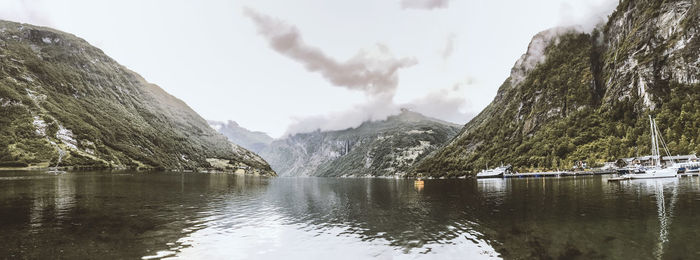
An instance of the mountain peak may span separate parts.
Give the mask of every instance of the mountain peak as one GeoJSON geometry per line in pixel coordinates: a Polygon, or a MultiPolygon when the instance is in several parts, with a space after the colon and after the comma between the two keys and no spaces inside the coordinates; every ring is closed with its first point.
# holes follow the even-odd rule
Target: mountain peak
{"type": "Polygon", "coordinates": [[[212,120],[208,120],[209,125],[228,138],[232,142],[237,144],[244,148],[252,151],[258,153],[273,141],[273,138],[263,132],[249,130],[241,126],[236,122],[232,120],[228,120],[227,123],[212,120]]]}
{"type": "Polygon", "coordinates": [[[397,120],[407,122],[427,121],[441,124],[450,126],[461,127],[461,125],[449,122],[439,119],[427,116],[415,111],[410,110],[406,108],[402,108],[400,113],[396,115],[391,116],[386,120],[397,120]]]}
{"type": "Polygon", "coordinates": [[[232,120],[228,120],[227,123],[229,127],[238,127],[240,126],[237,122],[232,120]]]}
{"type": "Polygon", "coordinates": [[[528,46],[527,50],[516,62],[511,70],[511,85],[514,86],[518,85],[523,81],[527,74],[539,64],[545,61],[546,57],[545,52],[546,48],[552,43],[557,44],[559,36],[569,33],[576,33],[580,31],[580,28],[576,27],[555,27],[540,32],[533,36],[528,46]]]}
{"type": "Polygon", "coordinates": [[[295,176],[303,175],[318,176],[402,176],[408,173],[413,164],[448,141],[457,133],[460,126],[424,116],[425,115],[402,108],[400,113],[378,121],[366,121],[358,127],[331,131],[316,131],[308,133],[302,133],[276,140],[267,148],[260,153],[280,175],[295,176]]]}

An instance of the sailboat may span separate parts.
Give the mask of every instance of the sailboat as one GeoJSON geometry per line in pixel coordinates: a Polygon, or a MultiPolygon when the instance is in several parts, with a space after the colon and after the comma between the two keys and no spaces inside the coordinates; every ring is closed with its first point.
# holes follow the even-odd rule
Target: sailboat
{"type": "Polygon", "coordinates": [[[678,172],[677,166],[673,166],[665,168],[662,168],[659,146],[660,143],[663,148],[665,153],[670,157],[670,153],[663,138],[658,130],[655,119],[649,116],[651,129],[652,161],[652,166],[646,169],[643,173],[629,175],[631,179],[642,179],[665,178],[676,177],[678,172]]]}

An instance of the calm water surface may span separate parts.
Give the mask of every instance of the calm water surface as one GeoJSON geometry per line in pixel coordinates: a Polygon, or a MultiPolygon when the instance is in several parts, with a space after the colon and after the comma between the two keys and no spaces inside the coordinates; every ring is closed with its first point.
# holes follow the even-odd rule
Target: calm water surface
{"type": "Polygon", "coordinates": [[[631,181],[620,183],[609,183],[603,177],[490,180],[428,180],[423,188],[415,188],[412,180],[303,178],[261,178],[219,174],[111,172],[81,172],[52,175],[41,172],[0,172],[0,258],[108,258],[147,259],[158,258],[217,259],[482,259],[496,258],[519,259],[700,259],[700,178],[631,181]]]}

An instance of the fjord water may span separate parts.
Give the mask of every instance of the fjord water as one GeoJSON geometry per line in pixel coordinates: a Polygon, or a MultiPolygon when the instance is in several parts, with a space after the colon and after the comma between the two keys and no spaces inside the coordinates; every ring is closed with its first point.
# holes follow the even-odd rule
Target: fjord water
{"type": "Polygon", "coordinates": [[[580,259],[690,259],[700,257],[700,178],[663,179],[609,183],[601,176],[533,179],[451,180],[426,180],[424,187],[415,187],[412,180],[308,178],[266,178],[219,174],[122,172],[74,172],[52,176],[44,172],[0,172],[0,254],[3,258],[150,258],[169,257],[194,259],[303,259],[307,258],[352,259],[374,258],[387,259],[470,259],[493,258],[520,259],[545,258],[580,259]]]}

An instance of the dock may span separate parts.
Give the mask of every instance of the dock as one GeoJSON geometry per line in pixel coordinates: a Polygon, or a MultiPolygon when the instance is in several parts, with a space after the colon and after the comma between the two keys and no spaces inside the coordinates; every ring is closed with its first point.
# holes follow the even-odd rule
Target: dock
{"type": "Polygon", "coordinates": [[[592,171],[558,171],[542,172],[520,173],[510,173],[503,176],[505,178],[528,178],[549,177],[554,177],[577,176],[588,176],[595,175],[612,174],[618,172],[615,170],[596,170],[592,171]]]}
{"type": "MultiPolygon", "coordinates": [[[[628,175],[624,175],[617,177],[615,177],[607,179],[609,182],[619,181],[630,180],[631,178],[631,174],[626,174],[628,175]]],[[[681,177],[695,177],[700,176],[700,173],[696,172],[692,172],[694,173],[678,173],[676,176],[680,178],[681,177]]]]}
{"type": "Polygon", "coordinates": [[[512,173],[506,174],[505,173],[504,178],[528,178],[547,177],[558,177],[563,176],[570,173],[571,172],[561,171],[553,171],[551,172],[542,172],[520,173],[512,173]]]}

